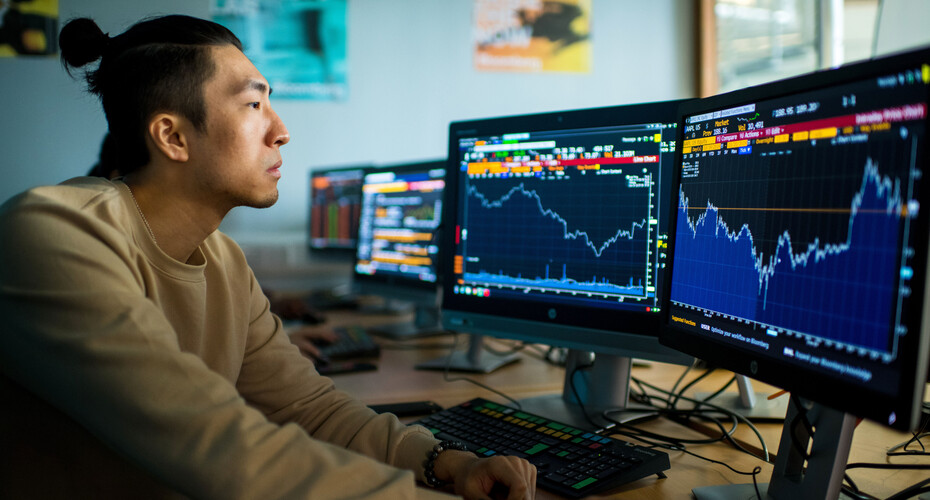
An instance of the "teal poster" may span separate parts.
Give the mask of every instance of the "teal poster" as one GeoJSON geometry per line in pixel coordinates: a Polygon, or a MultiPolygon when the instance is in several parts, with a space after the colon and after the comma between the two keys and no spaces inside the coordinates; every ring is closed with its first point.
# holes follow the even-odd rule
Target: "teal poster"
{"type": "Polygon", "coordinates": [[[245,53],[270,83],[275,97],[327,101],[339,101],[347,99],[346,26],[346,0],[214,0],[211,9],[213,20],[229,28],[241,39],[245,53]]]}

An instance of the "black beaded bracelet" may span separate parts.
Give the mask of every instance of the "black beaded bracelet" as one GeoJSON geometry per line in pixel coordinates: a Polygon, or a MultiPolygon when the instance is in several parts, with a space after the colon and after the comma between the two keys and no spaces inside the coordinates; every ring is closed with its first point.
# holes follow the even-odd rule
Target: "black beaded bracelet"
{"type": "Polygon", "coordinates": [[[449,450],[468,451],[466,446],[462,443],[457,441],[450,441],[446,440],[436,444],[431,451],[427,453],[427,459],[424,465],[424,474],[428,485],[435,488],[444,487],[447,483],[436,478],[434,471],[435,461],[443,451],[449,450]]]}

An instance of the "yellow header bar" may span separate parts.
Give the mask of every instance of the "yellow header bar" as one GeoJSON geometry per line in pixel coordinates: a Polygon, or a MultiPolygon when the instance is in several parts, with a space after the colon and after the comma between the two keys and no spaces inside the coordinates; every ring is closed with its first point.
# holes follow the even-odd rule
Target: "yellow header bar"
{"type": "Polygon", "coordinates": [[[685,140],[683,144],[684,147],[702,146],[716,143],[716,137],[712,136],[711,137],[707,137],[685,140]]]}

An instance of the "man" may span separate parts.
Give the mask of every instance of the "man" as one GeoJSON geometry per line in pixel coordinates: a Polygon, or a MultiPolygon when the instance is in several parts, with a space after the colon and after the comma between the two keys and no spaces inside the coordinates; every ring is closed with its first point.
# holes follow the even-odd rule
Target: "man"
{"type": "Polygon", "coordinates": [[[0,210],[0,311],[5,319],[0,335],[0,396],[4,401],[0,469],[0,497],[166,498],[408,498],[440,495],[434,490],[415,487],[414,476],[469,498],[487,498],[492,491],[509,490],[509,498],[530,498],[534,494],[535,470],[528,462],[511,457],[480,459],[447,442],[434,454],[435,439],[423,428],[402,426],[392,415],[377,415],[332,386],[287,339],[239,249],[216,229],[233,206],[269,207],[277,201],[282,164],[279,148],[290,140],[287,129],[270,106],[268,83],[243,54],[237,39],[218,24],[184,16],[169,16],[140,22],[118,37],[109,38],[89,19],[72,20],[61,32],[60,43],[66,67],[76,68],[100,59],[98,69],[86,73],[90,90],[101,98],[123,179],[77,178],[57,186],[36,188],[8,201],[0,210]]]}

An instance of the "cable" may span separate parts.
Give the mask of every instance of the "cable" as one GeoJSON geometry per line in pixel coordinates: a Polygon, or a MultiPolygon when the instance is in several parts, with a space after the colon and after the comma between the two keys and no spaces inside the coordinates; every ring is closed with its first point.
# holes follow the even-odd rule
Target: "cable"
{"type": "MultiPolygon", "coordinates": [[[[734,418],[740,422],[744,423],[756,436],[760,443],[763,457],[757,457],[769,462],[770,456],[767,445],[759,430],[747,419],[744,416],[708,402],[703,402],[684,396],[679,392],[677,396],[679,399],[691,402],[697,405],[709,407],[724,415],[734,418]]],[[[637,380],[637,383],[658,392],[673,396],[669,391],[664,390],[646,382],[637,380]]],[[[701,415],[701,418],[710,418],[705,415],[706,410],[691,410],[687,411],[677,410],[673,410],[685,414],[690,414],[696,416],[701,415]]],[[[750,452],[734,441],[730,441],[736,448],[753,456],[757,456],[750,452]]]]}
{"type": "Polygon", "coordinates": [[[880,29],[882,15],[884,8],[884,0],[879,0],[878,5],[876,11],[876,18],[873,30],[872,48],[871,52],[871,59],[877,56],[878,41],[878,37],[880,29]]]}
{"type": "Polygon", "coordinates": [[[877,463],[852,463],[846,465],[846,469],[864,468],[896,470],[930,470],[930,464],[899,464],[877,463]]]}
{"type": "Polygon", "coordinates": [[[713,399],[728,389],[737,379],[737,375],[735,375],[719,389],[718,390],[702,399],[704,403],[713,399]]]}
{"type": "MultiPolygon", "coordinates": [[[[523,342],[519,342],[515,344],[504,350],[499,350],[492,348],[485,342],[482,346],[484,350],[492,353],[498,356],[505,356],[519,352],[525,349],[529,344],[523,342]]],[[[495,340],[500,340],[498,339],[492,339],[495,340]]]]}
{"type": "Polygon", "coordinates": [[[917,483],[891,496],[886,500],[901,500],[914,497],[923,493],[930,491],[930,477],[917,483]]]}
{"type": "MultiPolygon", "coordinates": [[[[913,433],[913,437],[907,441],[889,448],[886,454],[888,456],[925,456],[930,455],[926,448],[921,440],[925,437],[930,437],[930,432],[928,432],[928,427],[930,427],[930,419],[925,419],[920,427],[913,433]],[[920,447],[922,451],[910,450],[907,449],[911,444],[916,442],[920,447]],[[902,449],[905,451],[897,452],[898,449],[902,449]]],[[[928,403],[924,403],[925,409],[928,403]]]]}
{"type": "Polygon", "coordinates": [[[678,401],[682,398],[684,393],[693,386],[700,381],[707,377],[717,369],[712,367],[707,369],[704,373],[694,379],[683,387],[680,391],[671,393],[673,398],[669,405],[669,409],[674,409],[677,405],[678,401]]]}
{"type": "MultiPolygon", "coordinates": [[[[617,421],[610,418],[611,410],[605,411],[602,417],[614,424],[632,429],[636,433],[614,430],[616,433],[642,440],[646,436],[652,439],[657,439],[675,443],[706,444],[725,440],[737,449],[757,458],[761,458],[768,461],[769,457],[767,447],[758,429],[743,417],[730,411],[708,403],[702,403],[706,406],[716,408],[722,415],[730,417],[733,425],[729,431],[724,427],[723,423],[709,415],[710,410],[667,410],[669,400],[665,400],[666,404],[664,408],[652,402],[652,398],[662,400],[662,398],[647,395],[644,384],[659,392],[671,395],[670,392],[645,383],[635,378],[631,378],[633,382],[640,387],[645,396],[644,400],[658,411],[660,416],[664,416],[671,420],[697,418],[715,424],[720,432],[720,436],[705,440],[692,440],[669,437],[647,432],[632,426],[617,421]],[[732,438],[740,420],[744,421],[756,435],[762,444],[761,457],[746,449],[732,438]]],[[[699,406],[701,402],[681,396],[680,391],[677,397],[693,402],[699,406]]]]}
{"type": "Polygon", "coordinates": [[[807,418],[807,410],[802,404],[799,397],[791,393],[791,403],[797,409],[797,413],[785,429],[790,432],[792,448],[802,457],[802,469],[810,457],[807,451],[807,444],[801,443],[797,431],[798,426],[803,425],[807,433],[808,440],[812,440],[814,436],[814,431],[813,427],[807,418]]]}
{"type": "MultiPolygon", "coordinates": [[[[601,426],[593,421],[585,408],[579,393],[577,390],[574,379],[578,372],[582,370],[591,368],[594,364],[590,364],[583,366],[575,366],[570,373],[568,378],[570,389],[571,389],[576,402],[580,408],[585,420],[591,425],[593,429],[599,429],[601,426]]],[[[594,432],[598,434],[604,430],[601,429],[594,432]]]]}
{"type": "Polygon", "coordinates": [[[712,463],[722,465],[737,474],[752,476],[753,484],[758,499],[763,499],[757,480],[757,475],[761,473],[762,471],[761,467],[757,466],[750,472],[740,471],[725,463],[704,457],[684,449],[680,449],[679,451],[712,463]]]}
{"type": "Polygon", "coordinates": [[[930,456],[930,452],[927,451],[921,440],[926,437],[930,437],[930,432],[916,432],[910,440],[891,447],[886,453],[887,456],[930,456]],[[908,446],[916,442],[920,447],[922,451],[911,450],[907,450],[908,446]],[[898,449],[902,449],[905,451],[897,452],[898,449]]]}
{"type": "MultiPolygon", "coordinates": [[[[736,425],[728,432],[718,420],[712,419],[720,428],[722,436],[718,438],[705,440],[678,439],[643,430],[631,425],[613,419],[608,416],[610,412],[620,410],[605,410],[602,415],[604,419],[614,424],[614,426],[599,430],[597,434],[609,430],[613,433],[633,438],[655,447],[681,452],[715,464],[722,465],[737,474],[752,476],[753,484],[758,498],[763,498],[758,486],[757,475],[763,470],[757,465],[751,472],[739,471],[726,463],[701,456],[686,449],[685,443],[700,444],[712,443],[727,439],[732,444],[743,451],[753,455],[732,440],[731,435],[735,431],[736,425]],[[623,431],[616,427],[630,428],[633,431],[623,431]]],[[[589,364],[584,366],[576,366],[572,371],[568,379],[571,390],[586,420],[595,428],[599,427],[588,414],[582,402],[574,380],[577,373],[582,370],[590,369],[594,364],[589,364]]],[[[656,405],[655,409],[659,415],[673,413],[692,413],[691,411],[671,410],[661,408],[656,405]]],[[[756,433],[762,443],[765,450],[766,461],[768,461],[768,451],[761,436],[756,428],[756,433]]],[[[645,390],[643,382],[631,377],[643,390],[643,395],[648,397],[645,390]]],[[[681,381],[688,370],[686,370],[675,386],[681,381]]],[[[710,371],[697,379],[705,377],[710,371]]]]}
{"type": "Polygon", "coordinates": [[[459,334],[454,332],[452,334],[454,340],[443,371],[443,377],[446,382],[464,381],[468,382],[492,392],[506,399],[511,402],[520,410],[522,410],[522,405],[515,399],[500,391],[478,381],[467,377],[450,377],[450,370],[454,352],[456,352],[459,340],[459,334]]]}
{"type": "Polygon", "coordinates": [[[670,391],[672,393],[676,393],[678,385],[682,382],[689,372],[694,368],[696,362],[686,367],[686,368],[673,385],[670,391]]]}

